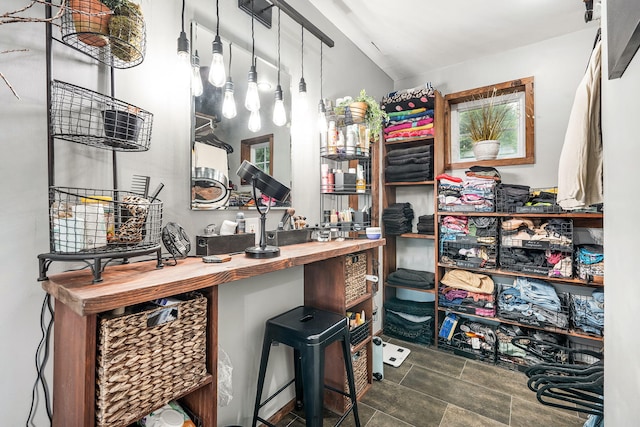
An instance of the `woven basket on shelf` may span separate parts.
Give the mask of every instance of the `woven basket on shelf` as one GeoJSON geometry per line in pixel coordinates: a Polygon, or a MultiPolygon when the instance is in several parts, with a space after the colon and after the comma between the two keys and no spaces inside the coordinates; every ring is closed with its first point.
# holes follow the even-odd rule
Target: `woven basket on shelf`
{"type": "Polygon", "coordinates": [[[347,255],[345,262],[345,292],[346,294],[345,301],[347,305],[359,298],[367,293],[366,272],[367,274],[367,260],[366,253],[356,253],[358,254],[347,255]]]}
{"type": "MultiPolygon", "coordinates": [[[[356,387],[356,395],[359,395],[362,391],[368,384],[367,365],[367,352],[363,350],[352,355],[352,362],[354,374],[354,380],[356,387]]],[[[345,392],[348,392],[348,382],[345,374],[345,379],[344,388],[345,392]]],[[[349,397],[344,397],[345,405],[349,406],[351,402],[349,397]]]]}
{"type": "Polygon", "coordinates": [[[139,312],[116,317],[102,317],[99,322],[96,393],[96,427],[126,426],[198,385],[206,378],[206,343],[207,299],[199,294],[190,294],[187,299],[175,305],[164,307],[157,307],[139,312]],[[176,318],[154,326],[148,326],[148,321],[168,312],[162,310],[176,310],[171,312],[176,318]]]}

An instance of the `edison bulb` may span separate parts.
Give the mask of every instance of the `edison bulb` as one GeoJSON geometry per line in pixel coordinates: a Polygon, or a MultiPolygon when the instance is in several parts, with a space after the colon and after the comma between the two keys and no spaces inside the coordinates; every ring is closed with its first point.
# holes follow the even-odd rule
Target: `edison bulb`
{"type": "Polygon", "coordinates": [[[249,119],[248,125],[248,129],[252,132],[256,132],[260,130],[261,128],[261,119],[259,110],[256,110],[251,112],[249,119]]]}
{"type": "Polygon", "coordinates": [[[212,60],[209,73],[208,79],[211,84],[216,87],[221,87],[225,85],[226,74],[225,73],[225,68],[223,60],[223,52],[222,43],[220,39],[219,35],[216,35],[214,40],[212,44],[212,60]]]}
{"type": "Polygon", "coordinates": [[[260,109],[260,101],[257,83],[257,74],[256,67],[252,65],[249,72],[248,79],[248,84],[245,101],[245,107],[250,111],[256,111],[260,109]]]}
{"type": "Polygon", "coordinates": [[[234,118],[237,114],[236,104],[234,97],[234,84],[232,81],[231,77],[228,77],[225,86],[225,90],[223,103],[222,108],[222,115],[226,118],[230,119],[234,118]]]}
{"type": "Polygon", "coordinates": [[[277,126],[283,126],[286,122],[286,113],[284,104],[283,97],[282,89],[280,85],[278,85],[275,92],[275,103],[273,111],[273,123],[277,126]]]}
{"type": "Polygon", "coordinates": [[[191,83],[192,95],[196,97],[201,96],[203,92],[203,85],[200,73],[200,67],[193,65],[192,68],[192,76],[191,83]]]}

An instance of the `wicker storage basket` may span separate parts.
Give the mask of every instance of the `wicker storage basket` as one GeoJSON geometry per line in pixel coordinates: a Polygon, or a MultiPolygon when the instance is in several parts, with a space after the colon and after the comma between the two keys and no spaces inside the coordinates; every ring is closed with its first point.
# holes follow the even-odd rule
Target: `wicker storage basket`
{"type": "Polygon", "coordinates": [[[156,307],[135,313],[116,317],[103,317],[99,319],[96,392],[97,396],[96,415],[96,427],[126,426],[199,384],[207,376],[206,363],[206,343],[207,299],[199,294],[190,294],[179,299],[184,300],[177,304],[165,307],[156,307]],[[166,322],[151,326],[147,325],[170,313],[171,315],[166,322]]]}
{"type": "Polygon", "coordinates": [[[357,253],[357,254],[346,255],[345,268],[345,302],[347,306],[354,301],[367,293],[367,284],[366,280],[367,266],[367,260],[366,253],[357,253]]]}
{"type": "MultiPolygon", "coordinates": [[[[352,355],[352,362],[354,374],[354,380],[356,387],[356,395],[359,396],[360,394],[368,384],[367,365],[367,354],[366,350],[362,350],[357,352],[352,355]]],[[[348,381],[345,374],[345,379],[344,388],[345,392],[348,392],[348,381]]],[[[349,406],[351,402],[349,398],[345,397],[344,399],[345,405],[349,406]]]]}

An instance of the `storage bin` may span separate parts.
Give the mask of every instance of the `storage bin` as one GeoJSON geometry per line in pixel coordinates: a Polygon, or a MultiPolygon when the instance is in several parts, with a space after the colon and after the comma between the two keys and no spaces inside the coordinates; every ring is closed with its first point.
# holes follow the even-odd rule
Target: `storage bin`
{"type": "MultiPolygon", "coordinates": [[[[354,380],[356,388],[356,394],[358,397],[369,383],[367,365],[368,367],[368,361],[366,348],[357,352],[352,354],[352,363],[354,374],[354,380]]],[[[344,403],[346,407],[350,406],[350,400],[348,397],[344,397],[344,403]]],[[[346,379],[346,372],[345,375],[345,379],[344,388],[345,392],[349,390],[348,386],[348,382],[346,379]]]]}
{"type": "Polygon", "coordinates": [[[120,254],[157,247],[161,243],[162,203],[159,199],[151,200],[139,194],[120,190],[107,190],[61,187],[51,187],[49,191],[50,223],[50,253],[59,254],[97,254],[115,253],[120,254]]]}
{"type": "Polygon", "coordinates": [[[140,311],[120,316],[103,316],[99,319],[96,370],[96,427],[126,426],[169,401],[179,397],[203,382],[207,375],[206,360],[207,298],[195,293],[179,297],[177,304],[160,307],[152,304],[142,306],[140,311]]]}
{"type": "Polygon", "coordinates": [[[372,320],[368,320],[362,324],[350,330],[350,342],[352,346],[356,346],[363,341],[369,336],[369,326],[372,320]]]}
{"type": "Polygon", "coordinates": [[[366,253],[362,252],[360,253],[347,255],[345,258],[345,304],[348,305],[359,298],[367,294],[367,284],[366,280],[367,268],[367,258],[366,253]]]}

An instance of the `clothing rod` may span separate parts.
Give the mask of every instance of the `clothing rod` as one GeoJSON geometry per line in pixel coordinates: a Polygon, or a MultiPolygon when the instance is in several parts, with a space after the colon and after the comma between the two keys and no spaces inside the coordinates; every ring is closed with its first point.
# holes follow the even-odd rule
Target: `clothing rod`
{"type": "Polygon", "coordinates": [[[268,0],[275,6],[276,6],[296,22],[304,27],[308,31],[323,42],[326,45],[331,48],[334,47],[334,41],[319,29],[285,1],[283,0],[268,0]]]}

